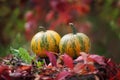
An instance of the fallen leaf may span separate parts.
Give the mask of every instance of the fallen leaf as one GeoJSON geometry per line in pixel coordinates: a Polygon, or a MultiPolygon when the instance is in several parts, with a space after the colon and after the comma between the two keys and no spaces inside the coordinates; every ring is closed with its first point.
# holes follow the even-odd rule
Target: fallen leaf
{"type": "Polygon", "coordinates": [[[4,65],[1,65],[0,68],[0,73],[1,75],[4,71],[9,70],[9,67],[4,65]]]}
{"type": "Polygon", "coordinates": [[[54,52],[50,52],[46,51],[47,56],[48,56],[50,61],[52,64],[52,66],[57,66],[57,62],[56,57],[53,53],[54,52]]]}
{"type": "Polygon", "coordinates": [[[31,67],[33,66],[22,65],[20,66],[19,66],[17,70],[20,71],[31,71],[31,67]]]}
{"type": "Polygon", "coordinates": [[[67,77],[69,75],[71,75],[71,73],[67,71],[63,71],[61,72],[60,72],[57,76],[55,80],[64,80],[66,76],[67,77]]]}
{"type": "Polygon", "coordinates": [[[97,55],[91,55],[88,57],[93,59],[93,60],[101,65],[105,65],[105,61],[104,57],[97,55]]]}
{"type": "Polygon", "coordinates": [[[65,65],[70,68],[73,69],[74,65],[73,67],[73,60],[69,55],[65,54],[63,56],[62,54],[62,59],[64,63],[64,65],[65,65]]]}

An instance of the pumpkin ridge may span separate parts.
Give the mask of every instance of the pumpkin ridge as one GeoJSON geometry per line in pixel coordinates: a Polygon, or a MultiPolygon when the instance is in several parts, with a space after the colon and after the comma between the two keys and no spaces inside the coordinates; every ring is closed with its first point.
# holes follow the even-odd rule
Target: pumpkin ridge
{"type": "Polygon", "coordinates": [[[44,40],[45,49],[48,50],[49,45],[49,41],[47,41],[48,36],[46,32],[44,35],[44,39],[43,42],[44,40]]]}
{"type": "Polygon", "coordinates": [[[62,53],[64,53],[66,48],[66,44],[68,43],[67,39],[63,44],[62,42],[62,53]]]}
{"type": "Polygon", "coordinates": [[[90,46],[90,41],[88,37],[86,35],[82,34],[83,39],[84,43],[85,50],[83,51],[88,52],[89,52],[90,46]]]}
{"type": "Polygon", "coordinates": [[[44,33],[41,37],[40,46],[42,51],[44,48],[44,33]]]}
{"type": "Polygon", "coordinates": [[[90,40],[89,39],[85,39],[85,51],[88,52],[89,52],[90,48],[90,40]]]}
{"type": "MultiPolygon", "coordinates": [[[[35,50],[35,47],[34,49],[35,44],[32,44],[31,45],[32,50],[35,50]]],[[[32,40],[32,43],[36,42],[33,40],[32,40]]]]}
{"type": "Polygon", "coordinates": [[[50,40],[49,42],[50,38],[50,33],[49,35],[46,31],[46,40],[45,38],[44,42],[46,45],[45,46],[46,50],[48,50],[49,52],[50,48],[50,40]]]}
{"type": "MultiPolygon", "coordinates": [[[[66,54],[70,54],[68,55],[73,56],[75,54],[71,54],[71,50],[73,52],[74,51],[73,48],[72,42],[73,44],[72,40],[66,40],[67,43],[65,45],[69,44],[70,45],[65,47],[65,51],[64,52],[66,51],[66,54]]],[[[70,37],[71,39],[71,36],[70,37]]]]}
{"type": "Polygon", "coordinates": [[[35,49],[38,50],[37,43],[38,45],[38,39],[35,39],[35,43],[36,41],[35,45],[35,49]]]}
{"type": "Polygon", "coordinates": [[[62,51],[61,53],[64,53],[65,51],[65,43],[61,45],[63,46],[61,47],[62,51]]]}
{"type": "Polygon", "coordinates": [[[74,57],[77,57],[77,53],[76,48],[75,41],[72,42],[72,46],[74,53],[74,57]]]}
{"type": "Polygon", "coordinates": [[[81,43],[80,47],[80,51],[85,51],[85,46],[83,38],[81,36],[77,35],[78,38],[76,38],[80,40],[77,40],[81,43]]]}
{"type": "Polygon", "coordinates": [[[52,49],[56,50],[58,47],[57,46],[57,42],[54,36],[50,33],[50,36],[53,38],[51,38],[53,41],[53,45],[56,46],[52,49]]]}

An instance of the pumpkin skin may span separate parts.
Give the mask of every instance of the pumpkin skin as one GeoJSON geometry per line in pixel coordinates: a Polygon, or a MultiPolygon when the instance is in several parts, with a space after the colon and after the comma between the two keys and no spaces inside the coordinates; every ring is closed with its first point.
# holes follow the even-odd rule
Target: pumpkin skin
{"type": "Polygon", "coordinates": [[[48,51],[55,52],[59,52],[59,43],[61,38],[59,34],[56,32],[52,30],[48,30],[46,31],[37,32],[39,33],[35,34],[35,37],[34,35],[31,41],[31,47],[33,52],[37,54],[36,55],[40,56],[41,57],[46,57],[46,53],[44,52],[48,51]]]}
{"type": "Polygon", "coordinates": [[[87,52],[88,53],[90,49],[90,41],[88,37],[86,37],[88,36],[83,33],[70,33],[65,35],[61,38],[59,46],[59,49],[61,54],[67,53],[65,54],[67,54],[73,58],[77,58],[80,54],[80,52],[87,52]]]}

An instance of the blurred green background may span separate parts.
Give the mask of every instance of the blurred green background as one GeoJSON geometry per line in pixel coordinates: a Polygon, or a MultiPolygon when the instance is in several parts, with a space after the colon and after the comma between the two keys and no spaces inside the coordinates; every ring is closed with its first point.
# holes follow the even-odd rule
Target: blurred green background
{"type": "Polygon", "coordinates": [[[52,29],[56,31],[62,36],[67,33],[71,32],[71,30],[68,25],[69,22],[73,22],[79,32],[82,32],[88,35],[91,40],[91,49],[90,53],[102,55],[112,59],[117,62],[119,63],[120,62],[119,57],[120,59],[120,0],[15,0],[9,1],[11,0],[0,0],[0,50],[0,55],[1,57],[6,55],[10,53],[9,51],[10,47],[17,48],[22,47],[20,46],[24,47],[29,51],[31,51],[30,46],[30,41],[32,37],[35,33],[39,31],[38,26],[43,26],[47,29],[52,29]]]}

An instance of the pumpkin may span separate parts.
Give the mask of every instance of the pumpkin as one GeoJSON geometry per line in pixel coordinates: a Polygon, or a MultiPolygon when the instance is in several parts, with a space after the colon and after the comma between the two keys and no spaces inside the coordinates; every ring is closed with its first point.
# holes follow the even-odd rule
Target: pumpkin
{"type": "Polygon", "coordinates": [[[77,58],[80,54],[80,52],[87,52],[88,53],[90,49],[90,41],[88,37],[88,36],[83,33],[77,33],[77,32],[73,24],[71,22],[70,25],[73,31],[73,33],[70,33],[63,36],[60,41],[59,48],[61,54],[64,54],[65,53],[74,58],[77,58]]]}
{"type": "Polygon", "coordinates": [[[46,55],[45,51],[46,53],[46,51],[55,52],[59,52],[59,43],[61,38],[59,34],[56,32],[52,30],[47,30],[45,31],[41,31],[34,35],[31,41],[31,45],[32,51],[41,57],[45,57],[46,55]]]}

